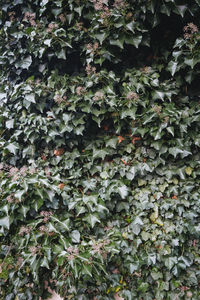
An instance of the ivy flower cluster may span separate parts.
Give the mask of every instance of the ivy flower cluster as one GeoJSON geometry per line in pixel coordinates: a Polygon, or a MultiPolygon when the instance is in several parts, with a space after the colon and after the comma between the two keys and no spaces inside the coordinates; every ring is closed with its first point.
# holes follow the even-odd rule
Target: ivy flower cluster
{"type": "Polygon", "coordinates": [[[29,169],[26,165],[22,166],[19,170],[19,168],[7,165],[8,166],[3,166],[5,167],[3,168],[8,170],[8,177],[11,177],[13,181],[16,181],[23,177],[24,177],[29,174],[31,175],[35,174],[36,170],[37,169],[33,167],[29,167],[29,169]]]}
{"type": "Polygon", "coordinates": [[[25,12],[24,16],[23,21],[30,23],[31,26],[36,26],[35,17],[36,17],[35,13],[27,12],[25,12]]]}
{"type": "Polygon", "coordinates": [[[75,247],[70,246],[70,247],[67,248],[67,252],[70,254],[67,255],[67,259],[70,261],[74,259],[76,255],[80,254],[79,253],[79,249],[75,247]]]}
{"type": "Polygon", "coordinates": [[[38,246],[33,246],[29,247],[29,251],[30,251],[32,255],[38,254],[41,255],[41,251],[42,247],[41,245],[36,245],[38,246]]]}
{"type": "Polygon", "coordinates": [[[128,93],[126,98],[129,100],[136,100],[140,97],[137,95],[137,93],[131,91],[131,92],[128,93]]]}
{"type": "Polygon", "coordinates": [[[94,96],[93,99],[95,101],[103,100],[104,98],[104,93],[100,91],[97,91],[94,96]]]}
{"type": "Polygon", "coordinates": [[[52,31],[57,29],[58,28],[58,24],[54,23],[50,23],[49,25],[48,23],[48,27],[46,31],[49,33],[53,32],[52,31]]]}
{"type": "Polygon", "coordinates": [[[103,253],[105,254],[106,252],[104,248],[104,247],[110,243],[110,240],[105,240],[101,242],[97,242],[95,241],[92,245],[93,253],[103,254],[103,253]]]}
{"type": "Polygon", "coordinates": [[[185,33],[184,34],[184,38],[186,39],[190,39],[193,35],[194,34],[198,32],[198,27],[196,25],[192,23],[188,23],[183,29],[185,33]]]}
{"type": "Polygon", "coordinates": [[[95,44],[90,43],[86,45],[87,50],[91,53],[94,54],[98,48],[99,47],[99,43],[97,42],[93,43],[95,44]]]}
{"type": "Polygon", "coordinates": [[[91,75],[96,73],[96,67],[93,67],[89,64],[88,64],[85,69],[85,70],[87,74],[87,75],[91,75]]]}
{"type": "Polygon", "coordinates": [[[63,15],[65,14],[60,14],[58,17],[62,23],[65,23],[66,19],[67,18],[63,15]]]}
{"type": "Polygon", "coordinates": [[[44,217],[43,220],[44,223],[46,223],[50,220],[48,219],[54,214],[50,211],[41,211],[40,214],[40,216],[44,217]]]}
{"type": "Polygon", "coordinates": [[[62,97],[61,95],[57,94],[54,96],[54,100],[57,104],[61,104],[61,103],[66,101],[67,97],[65,96],[62,97]]]}
{"type": "Polygon", "coordinates": [[[76,93],[79,97],[80,96],[85,92],[85,88],[81,86],[78,86],[76,89],[76,93]]]}
{"type": "Polygon", "coordinates": [[[29,234],[32,230],[33,229],[32,226],[21,226],[19,233],[20,236],[24,236],[25,234],[29,234]]]}
{"type": "Polygon", "coordinates": [[[128,4],[123,1],[125,0],[115,0],[113,6],[117,9],[121,9],[126,7],[127,5],[128,4]]]}
{"type": "Polygon", "coordinates": [[[18,201],[19,200],[14,197],[14,193],[10,194],[10,195],[6,197],[7,202],[10,203],[17,203],[18,201]]]}

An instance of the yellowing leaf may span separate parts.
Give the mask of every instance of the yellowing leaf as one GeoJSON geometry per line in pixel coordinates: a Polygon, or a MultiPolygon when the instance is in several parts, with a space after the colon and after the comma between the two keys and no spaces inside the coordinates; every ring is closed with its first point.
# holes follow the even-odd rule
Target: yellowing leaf
{"type": "Polygon", "coordinates": [[[193,169],[192,168],[188,166],[188,167],[185,168],[185,170],[186,174],[190,176],[192,173],[193,169]]]}
{"type": "Polygon", "coordinates": [[[160,225],[158,226],[163,226],[164,225],[161,219],[159,217],[155,222],[155,224],[160,225]]]}
{"type": "Polygon", "coordinates": [[[124,232],[123,231],[122,236],[124,239],[127,239],[127,234],[124,232]]]}
{"type": "Polygon", "coordinates": [[[150,220],[154,223],[156,220],[156,216],[155,212],[150,215],[150,220]]]}

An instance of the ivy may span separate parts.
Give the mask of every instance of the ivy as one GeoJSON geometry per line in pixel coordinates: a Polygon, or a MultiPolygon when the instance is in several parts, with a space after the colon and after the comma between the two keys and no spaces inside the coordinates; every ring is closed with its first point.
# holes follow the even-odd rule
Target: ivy
{"type": "Polygon", "coordinates": [[[1,4],[0,23],[0,231],[0,300],[48,299],[50,295],[48,286],[66,299],[168,299],[199,299],[199,258],[200,155],[199,65],[200,61],[199,40],[199,19],[200,1],[160,1],[96,0],[42,1],[6,0],[1,4]]]}

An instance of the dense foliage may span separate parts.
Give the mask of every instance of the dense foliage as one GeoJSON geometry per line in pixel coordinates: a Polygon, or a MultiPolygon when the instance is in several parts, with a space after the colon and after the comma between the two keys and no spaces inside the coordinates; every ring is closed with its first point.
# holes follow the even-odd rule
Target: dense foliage
{"type": "Polygon", "coordinates": [[[200,67],[200,1],[152,0],[54,0],[5,0],[1,2],[0,25],[0,189],[1,193],[0,208],[0,300],[44,299],[48,296],[47,283],[65,299],[100,300],[116,299],[141,300],[200,299],[200,275],[199,266],[200,260],[199,223],[200,201],[200,67]]]}

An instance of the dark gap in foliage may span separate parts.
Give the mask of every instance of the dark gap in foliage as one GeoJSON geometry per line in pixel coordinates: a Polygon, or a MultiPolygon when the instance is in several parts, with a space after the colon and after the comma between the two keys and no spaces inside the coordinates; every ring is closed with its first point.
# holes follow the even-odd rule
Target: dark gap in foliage
{"type": "Polygon", "coordinates": [[[170,51],[177,37],[181,36],[183,33],[184,20],[178,15],[174,13],[169,16],[163,15],[160,18],[160,23],[154,28],[150,31],[151,37],[151,47],[152,55],[155,57],[162,57],[164,53],[162,52],[170,51]]]}

